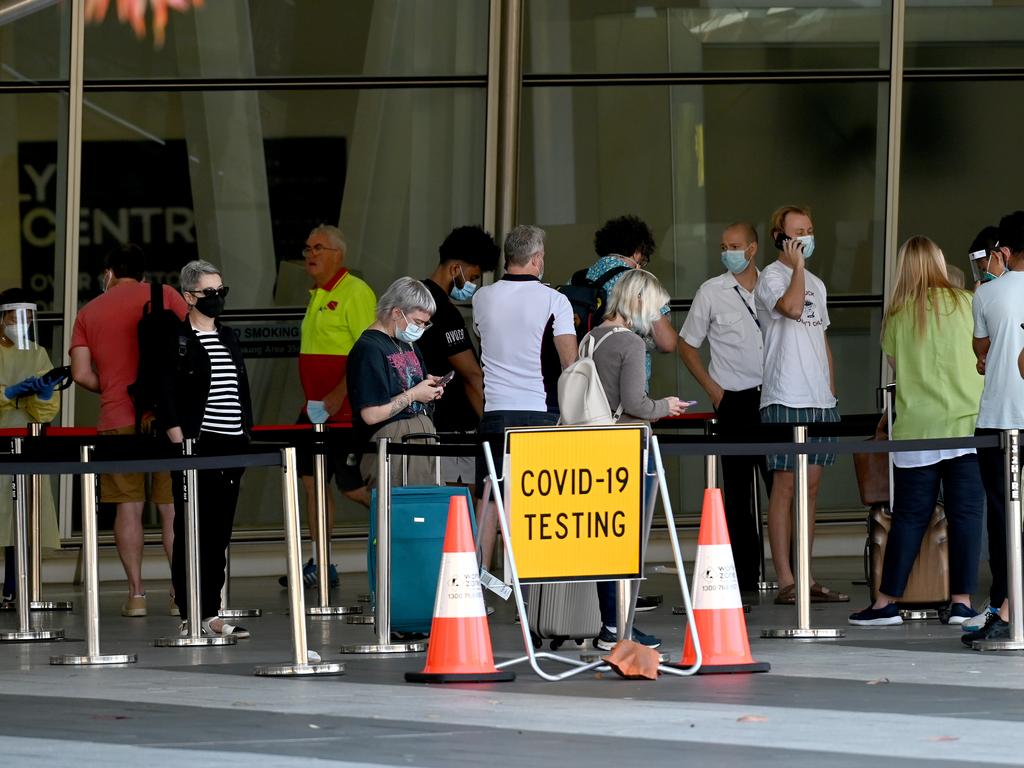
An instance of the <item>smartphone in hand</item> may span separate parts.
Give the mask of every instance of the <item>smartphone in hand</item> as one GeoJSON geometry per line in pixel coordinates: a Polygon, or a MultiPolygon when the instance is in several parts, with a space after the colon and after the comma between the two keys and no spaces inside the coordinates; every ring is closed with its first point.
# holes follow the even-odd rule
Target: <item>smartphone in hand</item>
{"type": "Polygon", "coordinates": [[[444,387],[454,379],[455,374],[454,369],[439,379],[435,384],[435,386],[440,387],[444,387]]]}

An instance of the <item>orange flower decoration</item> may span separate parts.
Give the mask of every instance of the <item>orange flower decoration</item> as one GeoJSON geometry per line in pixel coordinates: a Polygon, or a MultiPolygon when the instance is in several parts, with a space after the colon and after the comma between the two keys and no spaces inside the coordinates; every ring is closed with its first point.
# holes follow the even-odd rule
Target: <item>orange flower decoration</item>
{"type": "MultiPolygon", "coordinates": [[[[139,39],[146,37],[146,18],[148,7],[152,7],[154,41],[156,49],[163,48],[170,9],[180,12],[186,12],[193,7],[197,8],[202,6],[204,0],[117,0],[117,15],[120,22],[130,24],[139,39]]],[[[102,22],[107,15],[111,0],[85,0],[85,18],[87,22],[102,22]]]]}

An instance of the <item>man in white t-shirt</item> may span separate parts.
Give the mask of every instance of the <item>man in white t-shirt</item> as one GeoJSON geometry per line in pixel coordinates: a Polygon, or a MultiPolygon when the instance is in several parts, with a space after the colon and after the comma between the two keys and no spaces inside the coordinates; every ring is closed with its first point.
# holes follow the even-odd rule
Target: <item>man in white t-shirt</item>
{"type": "MultiPolygon", "coordinates": [[[[804,267],[814,250],[813,223],[808,209],[797,206],[784,206],[773,212],[768,236],[780,252],[779,258],[761,272],[755,292],[757,310],[764,336],[764,375],[760,402],[762,423],[774,424],[804,424],[839,421],[832,356],[825,334],[829,324],[825,287],[822,281],[804,267]]],[[[794,579],[790,558],[795,455],[778,454],[767,456],[768,467],[774,473],[768,513],[769,540],[779,588],[775,603],[792,605],[795,601],[794,579]]],[[[823,468],[834,464],[835,454],[813,453],[808,455],[808,495],[810,535],[809,546],[813,547],[816,498],[823,468]]],[[[815,602],[847,602],[849,597],[812,581],[810,598],[815,602]]]]}
{"type": "MultiPolygon", "coordinates": [[[[501,279],[476,291],[472,298],[473,322],[479,336],[484,385],[484,412],[478,432],[490,443],[495,462],[500,470],[505,428],[519,426],[549,426],[557,423],[558,414],[549,410],[542,369],[542,348],[546,336],[551,337],[562,369],[577,359],[577,342],[571,305],[565,296],[539,281],[544,272],[545,234],[540,227],[519,224],[504,240],[505,271],[501,279]]],[[[480,531],[484,568],[489,565],[496,534],[496,518],[490,509],[479,509],[480,531]]],[[[482,458],[477,460],[476,487],[482,492],[487,472],[482,458]]]]}
{"type": "MultiPolygon", "coordinates": [[[[998,278],[982,284],[977,290],[973,301],[974,329],[973,349],[978,360],[978,370],[985,375],[975,435],[993,435],[1007,429],[1024,429],[1024,381],[1018,367],[1018,359],[1024,339],[1024,303],[1021,299],[1024,295],[1024,210],[1001,218],[998,240],[989,257],[1000,256],[1007,269],[998,278]]],[[[987,503],[987,524],[989,540],[989,562],[992,575],[990,594],[990,612],[983,627],[962,637],[966,644],[983,639],[1005,639],[1009,637],[1005,518],[1005,472],[1003,450],[999,448],[978,448],[978,460],[987,503]]]]}
{"type": "MultiPolygon", "coordinates": [[[[741,439],[752,424],[758,424],[763,367],[763,337],[755,310],[753,293],[759,274],[755,264],[758,248],[757,232],[750,223],[735,223],[724,229],[721,242],[721,259],[726,272],[703,283],[697,292],[679,335],[678,351],[684,364],[709,397],[715,410],[720,434],[741,439]],[[709,342],[711,361],[706,369],[698,353],[706,338],[709,342]]],[[[770,490],[770,478],[764,456],[722,456],[723,477],[722,484],[727,522],[738,582],[742,591],[756,591],[760,567],[758,521],[752,508],[753,472],[758,469],[770,490]]]]}

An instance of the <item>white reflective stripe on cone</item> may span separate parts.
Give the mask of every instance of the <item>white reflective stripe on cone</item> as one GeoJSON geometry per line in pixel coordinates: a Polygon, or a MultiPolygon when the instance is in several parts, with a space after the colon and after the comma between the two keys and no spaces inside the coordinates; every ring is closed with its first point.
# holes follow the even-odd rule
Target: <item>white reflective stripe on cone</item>
{"type": "Polygon", "coordinates": [[[721,609],[742,608],[742,602],[733,561],[731,546],[727,544],[699,545],[695,564],[692,602],[694,610],[707,609],[721,609]]]}
{"type": "Polygon", "coordinates": [[[485,608],[480,584],[477,560],[474,552],[443,553],[434,611],[434,618],[477,618],[486,616],[485,608]]]}

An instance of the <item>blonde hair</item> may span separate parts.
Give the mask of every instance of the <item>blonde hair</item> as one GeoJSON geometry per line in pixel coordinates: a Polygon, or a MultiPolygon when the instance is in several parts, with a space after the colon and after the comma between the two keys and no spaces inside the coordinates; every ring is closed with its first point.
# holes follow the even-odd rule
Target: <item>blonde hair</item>
{"type": "Polygon", "coordinates": [[[889,305],[883,320],[882,329],[884,334],[886,325],[891,317],[904,310],[913,311],[915,315],[915,329],[918,336],[924,335],[929,305],[936,318],[940,322],[940,302],[933,300],[932,291],[945,291],[954,306],[967,301],[967,294],[955,286],[948,278],[945,258],[940,248],[929,238],[922,236],[913,236],[902,245],[898,253],[895,271],[895,281],[890,296],[889,305]]]}
{"type": "Polygon", "coordinates": [[[670,295],[654,275],[641,269],[635,269],[628,272],[618,279],[609,298],[605,313],[606,317],[616,316],[623,320],[628,327],[641,335],[647,335],[651,333],[654,322],[660,318],[662,307],[669,302],[670,295]]]}
{"type": "Polygon", "coordinates": [[[784,233],[784,225],[786,217],[790,214],[798,214],[806,216],[809,220],[813,218],[809,207],[793,205],[785,205],[778,208],[772,213],[769,224],[769,239],[773,241],[777,233],[784,233]]]}

